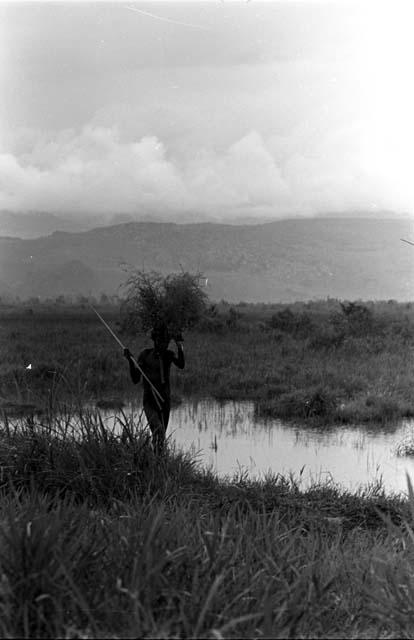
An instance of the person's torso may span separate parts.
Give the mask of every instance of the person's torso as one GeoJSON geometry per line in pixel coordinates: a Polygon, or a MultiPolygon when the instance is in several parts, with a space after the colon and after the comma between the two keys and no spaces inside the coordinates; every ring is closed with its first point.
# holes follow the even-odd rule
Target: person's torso
{"type": "MultiPolygon", "coordinates": [[[[154,349],[147,349],[140,354],[138,362],[145,374],[161,394],[168,398],[170,397],[170,371],[173,353],[168,350],[161,354],[157,353],[154,349]]],[[[143,377],[144,398],[153,398],[153,393],[150,383],[143,377]]]]}

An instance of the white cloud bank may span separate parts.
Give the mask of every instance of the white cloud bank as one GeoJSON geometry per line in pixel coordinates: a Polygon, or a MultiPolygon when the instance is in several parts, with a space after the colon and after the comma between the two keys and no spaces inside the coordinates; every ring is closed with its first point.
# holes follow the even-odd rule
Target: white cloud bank
{"type": "Polygon", "coordinates": [[[414,88],[410,80],[414,46],[409,30],[414,18],[412,3],[362,3],[240,3],[172,3],[157,10],[167,21],[126,10],[117,3],[29,3],[23,11],[12,3],[0,3],[0,58],[0,122],[0,209],[48,211],[58,213],[168,217],[176,220],[209,216],[218,220],[240,216],[284,216],[388,209],[401,213],[414,211],[414,183],[411,172],[414,137],[414,88]],[[208,30],[190,29],[181,23],[203,24],[208,30]]]}
{"type": "MultiPolygon", "coordinates": [[[[309,153],[304,153],[306,136],[303,127],[286,138],[275,135],[266,138],[252,130],[222,150],[200,146],[195,151],[176,154],[158,137],[149,135],[133,141],[123,140],[117,128],[89,125],[78,132],[69,129],[53,136],[26,131],[8,152],[0,154],[0,208],[16,211],[41,210],[56,213],[89,213],[109,216],[120,213],[140,216],[148,214],[171,217],[179,222],[181,214],[194,213],[194,220],[199,215],[218,219],[247,215],[265,215],[276,217],[346,211],[358,209],[395,208],[396,200],[391,187],[363,167],[357,142],[360,133],[357,128],[337,131],[329,137],[309,141],[309,153]]],[[[401,196],[398,207],[410,207],[408,193],[406,200],[401,196]]]]}

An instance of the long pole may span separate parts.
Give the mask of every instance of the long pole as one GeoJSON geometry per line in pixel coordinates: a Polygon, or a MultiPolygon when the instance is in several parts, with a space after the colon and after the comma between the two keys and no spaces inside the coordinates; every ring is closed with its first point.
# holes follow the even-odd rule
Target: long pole
{"type": "MultiPolygon", "coordinates": [[[[165,401],[161,395],[143,371],[142,369],[133,357],[131,355],[131,359],[134,365],[149,384],[155,396],[155,399],[160,410],[161,409],[158,400],[162,402],[165,401]]],[[[95,308],[91,305],[89,305],[116,341],[123,350],[126,349],[122,343],[106,322],[95,308]]]]}
{"type": "Polygon", "coordinates": [[[414,243],[412,242],[401,238],[400,240],[414,246],[414,243]]]}

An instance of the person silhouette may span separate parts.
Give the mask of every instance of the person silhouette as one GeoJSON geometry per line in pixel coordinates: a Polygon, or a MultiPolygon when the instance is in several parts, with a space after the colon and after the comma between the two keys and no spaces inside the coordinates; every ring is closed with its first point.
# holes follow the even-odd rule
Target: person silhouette
{"type": "Polygon", "coordinates": [[[153,348],[144,349],[138,356],[137,363],[142,370],[146,377],[144,377],[134,363],[129,349],[124,349],[124,356],[128,359],[132,383],[137,384],[143,377],[143,407],[151,432],[154,452],[158,455],[163,453],[171,406],[170,369],[172,363],[180,369],[185,368],[185,361],[182,336],[179,334],[173,338],[164,325],[151,330],[151,338],[154,344],[153,348]],[[177,346],[177,355],[168,347],[172,338],[177,346]],[[158,399],[153,390],[151,383],[161,396],[162,400],[158,399]]]}

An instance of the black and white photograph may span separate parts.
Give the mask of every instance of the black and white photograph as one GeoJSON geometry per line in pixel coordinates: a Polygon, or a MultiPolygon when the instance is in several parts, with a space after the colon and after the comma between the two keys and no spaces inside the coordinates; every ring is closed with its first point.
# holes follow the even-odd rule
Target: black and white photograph
{"type": "Polygon", "coordinates": [[[0,638],[326,639],[414,638],[414,2],[399,0],[0,0],[0,638]]]}

